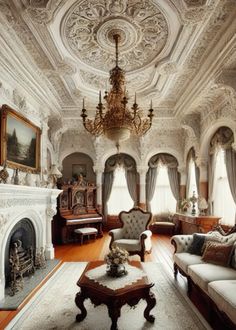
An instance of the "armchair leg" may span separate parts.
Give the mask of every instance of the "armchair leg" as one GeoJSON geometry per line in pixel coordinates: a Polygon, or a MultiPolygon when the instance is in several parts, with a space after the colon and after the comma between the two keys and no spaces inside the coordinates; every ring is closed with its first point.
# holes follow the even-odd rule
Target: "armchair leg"
{"type": "Polygon", "coordinates": [[[145,262],[145,254],[143,253],[141,253],[140,258],[141,258],[141,262],[145,262]]]}

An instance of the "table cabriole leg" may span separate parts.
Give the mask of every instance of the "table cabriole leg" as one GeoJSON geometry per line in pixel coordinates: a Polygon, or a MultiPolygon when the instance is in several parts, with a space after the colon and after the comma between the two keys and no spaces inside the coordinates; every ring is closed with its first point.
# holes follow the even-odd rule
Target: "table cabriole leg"
{"type": "Polygon", "coordinates": [[[146,298],[147,305],[144,311],[144,316],[148,322],[153,323],[154,323],[155,319],[155,317],[154,316],[149,314],[151,310],[156,304],[156,300],[155,295],[151,292],[150,291],[146,298]]]}
{"type": "Polygon", "coordinates": [[[118,330],[117,323],[117,321],[120,316],[120,312],[121,306],[115,301],[114,300],[113,304],[107,306],[108,308],[108,312],[110,319],[111,317],[112,322],[110,330],[118,330]]]}
{"type": "Polygon", "coordinates": [[[83,321],[84,319],[87,315],[87,311],[84,306],[84,300],[87,298],[80,292],[79,291],[76,295],[75,299],[75,303],[77,307],[81,310],[81,313],[76,315],[76,321],[79,322],[83,321]]]}

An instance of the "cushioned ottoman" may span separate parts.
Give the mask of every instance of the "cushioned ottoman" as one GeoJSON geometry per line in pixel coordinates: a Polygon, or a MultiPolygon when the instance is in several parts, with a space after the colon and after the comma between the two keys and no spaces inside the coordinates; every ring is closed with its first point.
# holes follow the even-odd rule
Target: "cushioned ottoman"
{"type": "Polygon", "coordinates": [[[80,235],[80,242],[82,246],[83,242],[83,238],[84,236],[88,236],[88,239],[91,235],[92,237],[93,235],[95,240],[98,232],[99,231],[95,228],[90,227],[87,227],[83,228],[79,228],[74,230],[75,233],[80,235]]]}

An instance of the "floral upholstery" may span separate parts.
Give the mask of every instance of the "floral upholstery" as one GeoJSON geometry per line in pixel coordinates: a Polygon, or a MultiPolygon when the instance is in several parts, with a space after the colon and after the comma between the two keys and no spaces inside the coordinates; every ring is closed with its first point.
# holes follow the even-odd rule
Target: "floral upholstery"
{"type": "Polygon", "coordinates": [[[150,230],[147,230],[147,226],[151,220],[152,215],[150,212],[146,212],[139,208],[134,208],[127,212],[123,211],[119,214],[119,218],[123,224],[122,228],[114,229],[109,232],[110,237],[111,235],[110,249],[112,245],[116,245],[127,250],[131,254],[139,254],[143,262],[145,253],[150,253],[151,249],[151,238],[152,234],[150,230]]]}

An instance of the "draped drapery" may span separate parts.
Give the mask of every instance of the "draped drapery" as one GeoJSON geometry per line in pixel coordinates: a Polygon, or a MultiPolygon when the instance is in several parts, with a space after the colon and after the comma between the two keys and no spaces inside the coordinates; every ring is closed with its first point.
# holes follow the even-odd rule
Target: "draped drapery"
{"type": "Polygon", "coordinates": [[[180,197],[179,193],[180,187],[179,180],[179,176],[178,172],[177,167],[168,167],[168,174],[170,186],[172,193],[175,199],[178,204],[180,197]]]}
{"type": "Polygon", "coordinates": [[[179,198],[179,177],[177,167],[178,167],[178,163],[175,157],[173,156],[168,154],[162,153],[163,154],[158,154],[152,157],[149,162],[149,169],[147,173],[146,180],[146,199],[147,209],[149,212],[151,207],[150,204],[152,199],[154,195],[158,173],[158,168],[159,164],[161,164],[168,167],[168,178],[169,176],[170,187],[174,197],[178,204],[179,198]]]}
{"type": "MultiPolygon", "coordinates": [[[[227,127],[220,127],[216,132],[211,139],[210,143],[209,152],[209,160],[208,171],[209,175],[208,182],[208,197],[209,213],[212,214],[213,212],[213,206],[215,187],[215,177],[216,161],[217,153],[220,147],[221,148],[226,150],[226,151],[231,148],[231,146],[234,140],[233,135],[233,133],[231,129],[227,127]]],[[[228,162],[229,172],[231,171],[229,163],[231,163],[230,158],[228,158],[228,162]]],[[[228,174],[228,169],[227,171],[227,176],[228,174]]],[[[228,178],[230,182],[230,178],[228,177],[228,178]]],[[[227,169],[227,164],[226,167],[227,169]]],[[[228,156],[229,157],[229,153],[228,156]]]]}
{"type": "Polygon", "coordinates": [[[209,210],[209,214],[212,215],[213,211],[213,202],[214,196],[215,178],[216,158],[216,153],[210,155],[209,159],[208,170],[208,200],[209,210]]]}
{"type": "Polygon", "coordinates": [[[103,212],[105,220],[107,219],[107,214],[108,212],[107,207],[107,203],[110,197],[113,183],[114,179],[114,171],[108,171],[110,172],[105,172],[104,175],[103,193],[103,212]]]}
{"type": "Polygon", "coordinates": [[[138,202],[137,187],[137,175],[136,171],[132,170],[126,170],[125,172],[129,193],[131,197],[134,202],[134,206],[137,206],[138,202]]]}
{"type": "MultiPolygon", "coordinates": [[[[236,205],[236,152],[231,148],[226,149],[225,154],[226,169],[231,193],[234,201],[236,205]]],[[[236,213],[235,215],[235,225],[236,223],[236,213]]]]}
{"type": "Polygon", "coordinates": [[[103,187],[103,212],[106,219],[108,211],[107,208],[107,203],[109,199],[111,194],[114,177],[114,172],[117,166],[122,166],[125,170],[127,184],[130,195],[134,202],[134,205],[137,205],[138,201],[137,188],[137,175],[136,165],[134,160],[130,155],[122,154],[117,154],[111,157],[106,161],[104,174],[103,187]]]}
{"type": "Polygon", "coordinates": [[[200,170],[196,163],[196,161],[194,161],[195,171],[195,176],[196,180],[197,192],[199,196],[200,188],[200,170]]]}
{"type": "Polygon", "coordinates": [[[149,169],[146,176],[146,195],[147,211],[151,211],[151,207],[150,203],[153,197],[155,191],[157,175],[158,173],[157,167],[149,167],[149,169]]]}

